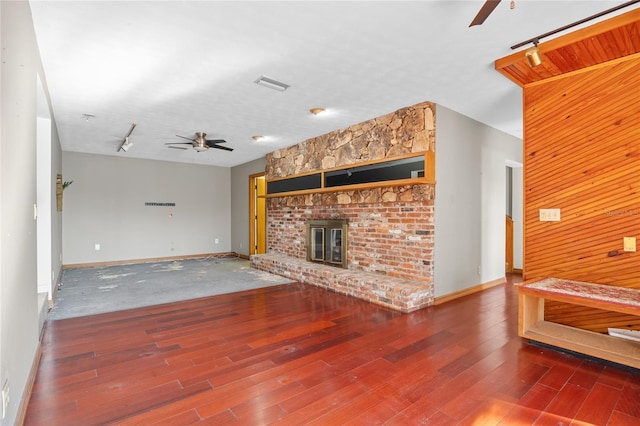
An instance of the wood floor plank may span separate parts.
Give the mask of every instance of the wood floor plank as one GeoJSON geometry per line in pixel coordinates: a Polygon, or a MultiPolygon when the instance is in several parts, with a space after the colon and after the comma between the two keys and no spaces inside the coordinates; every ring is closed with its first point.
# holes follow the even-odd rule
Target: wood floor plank
{"type": "Polygon", "coordinates": [[[316,287],[297,283],[80,318],[47,322],[42,342],[43,354],[27,409],[25,425],[94,425],[283,424],[405,425],[410,424],[546,424],[592,422],[598,424],[640,424],[640,372],[529,344],[517,336],[518,302],[512,284],[520,279],[509,275],[509,283],[406,315],[316,287]]]}
{"type": "Polygon", "coordinates": [[[602,384],[596,383],[591,390],[577,414],[576,418],[581,421],[597,425],[602,424],[607,424],[611,415],[621,395],[621,391],[602,384]]]}

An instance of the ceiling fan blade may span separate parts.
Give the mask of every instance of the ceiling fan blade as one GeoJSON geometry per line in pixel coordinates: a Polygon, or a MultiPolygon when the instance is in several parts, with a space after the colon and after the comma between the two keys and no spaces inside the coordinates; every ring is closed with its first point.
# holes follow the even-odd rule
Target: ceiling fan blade
{"type": "Polygon", "coordinates": [[[169,148],[171,148],[183,150],[188,150],[188,148],[187,147],[175,146],[169,146],[169,148]]]}
{"type": "Polygon", "coordinates": [[[482,7],[469,26],[469,27],[482,24],[494,10],[500,2],[502,0],[486,0],[482,7]]]}
{"type": "Polygon", "coordinates": [[[179,135],[175,135],[178,137],[188,140],[193,141],[193,138],[191,138],[179,135]]]}
{"type": "Polygon", "coordinates": [[[173,142],[169,143],[165,143],[165,145],[173,145],[182,144],[189,145],[193,145],[193,142],[173,142]]]}
{"type": "Polygon", "coordinates": [[[212,148],[215,148],[224,150],[229,151],[233,151],[233,148],[231,148],[214,144],[210,144],[212,145],[208,145],[212,148]]]}
{"type": "Polygon", "coordinates": [[[212,146],[219,143],[226,143],[226,140],[223,140],[219,139],[217,140],[205,140],[205,142],[208,146],[212,146]]]}

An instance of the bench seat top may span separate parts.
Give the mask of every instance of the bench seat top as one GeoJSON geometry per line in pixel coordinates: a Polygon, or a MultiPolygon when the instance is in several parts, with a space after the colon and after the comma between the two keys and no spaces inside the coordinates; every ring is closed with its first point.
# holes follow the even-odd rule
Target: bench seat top
{"type": "Polygon", "coordinates": [[[546,278],[538,281],[526,282],[518,285],[519,289],[524,291],[531,290],[536,293],[552,295],[576,297],[582,299],[609,303],[617,305],[623,305],[634,308],[640,309],[640,290],[632,288],[590,283],[556,278],[546,278]]]}

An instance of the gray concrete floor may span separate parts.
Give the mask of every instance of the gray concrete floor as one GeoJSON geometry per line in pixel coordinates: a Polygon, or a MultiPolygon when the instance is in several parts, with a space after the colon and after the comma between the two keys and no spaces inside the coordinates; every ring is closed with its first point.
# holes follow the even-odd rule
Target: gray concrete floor
{"type": "Polygon", "coordinates": [[[57,298],[48,316],[49,321],[96,314],[197,298],[289,283],[288,279],[251,268],[248,261],[238,258],[211,258],[193,259],[101,267],[70,269],[64,270],[57,298]]]}

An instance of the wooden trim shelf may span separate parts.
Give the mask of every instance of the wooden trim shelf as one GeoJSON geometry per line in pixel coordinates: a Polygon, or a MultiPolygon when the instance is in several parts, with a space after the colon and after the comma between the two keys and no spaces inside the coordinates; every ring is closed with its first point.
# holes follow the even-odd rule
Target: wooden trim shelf
{"type": "Polygon", "coordinates": [[[265,198],[273,198],[320,193],[326,193],[342,191],[357,190],[385,187],[410,185],[421,184],[428,184],[435,185],[435,180],[433,180],[422,178],[418,178],[414,179],[407,179],[360,184],[323,188],[284,192],[265,195],[265,198]]]}
{"type": "Polygon", "coordinates": [[[546,321],[539,321],[529,326],[520,336],[528,339],[606,360],[640,369],[640,343],[629,341],[616,337],[546,321]]]}

